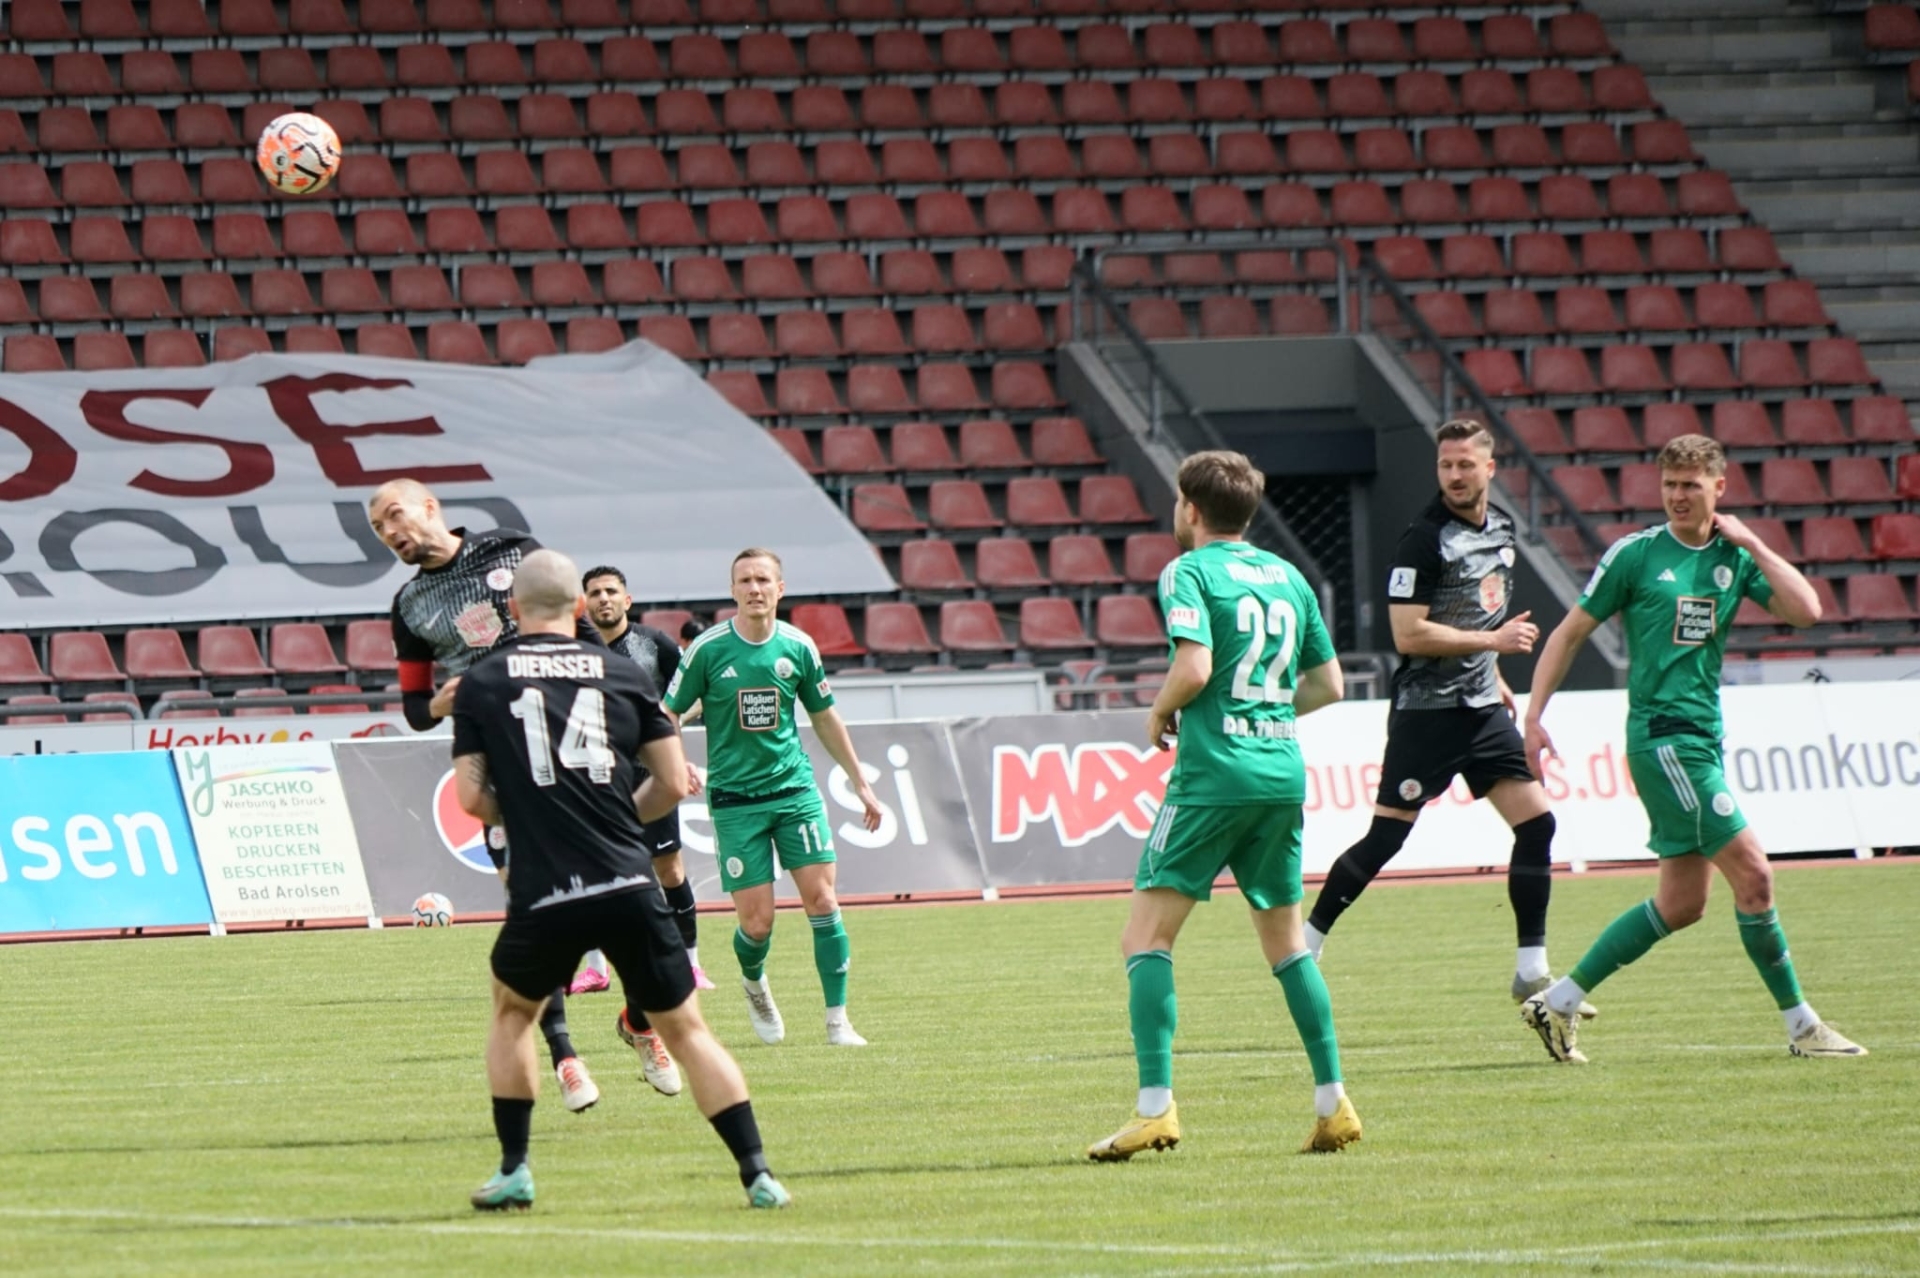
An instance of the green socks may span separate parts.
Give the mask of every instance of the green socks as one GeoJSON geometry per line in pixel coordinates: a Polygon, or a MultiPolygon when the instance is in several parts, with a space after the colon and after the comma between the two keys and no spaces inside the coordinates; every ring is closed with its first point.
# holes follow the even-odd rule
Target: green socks
{"type": "Polygon", "coordinates": [[[1289,1009],[1310,1062],[1316,1087],[1338,1082],[1342,1077],[1330,996],[1322,975],[1309,950],[1300,950],[1271,969],[1281,984],[1289,1009]]]}
{"type": "MultiPolygon", "coordinates": [[[[1567,977],[1584,992],[1589,992],[1615,972],[1645,955],[1655,943],[1669,936],[1669,930],[1650,899],[1627,910],[1610,923],[1567,977]]],[[[1784,955],[1784,940],[1780,946],[1784,955]]]]}
{"type": "Polygon", "coordinates": [[[750,981],[758,981],[764,974],[765,963],[771,947],[771,934],[757,941],[751,938],[737,927],[733,939],[733,946],[743,977],[750,981]]]}
{"type": "Polygon", "coordinates": [[[827,1008],[844,1007],[846,1003],[850,952],[849,938],[842,924],[841,913],[837,910],[822,916],[808,916],[812,932],[814,957],[827,1008]]]}
{"type": "Polygon", "coordinates": [[[1804,1000],[1790,955],[1786,938],[1774,908],[1757,915],[1735,912],[1742,944],[1780,1009],[1787,1010],[1800,1005],[1804,1000]]]}
{"type": "Polygon", "coordinates": [[[1138,1069],[1138,1085],[1142,1088],[1171,1088],[1172,1043],[1177,1025],[1177,1007],[1174,987],[1172,954],[1163,950],[1153,950],[1129,956],[1127,960],[1130,1023],[1138,1069]]]}

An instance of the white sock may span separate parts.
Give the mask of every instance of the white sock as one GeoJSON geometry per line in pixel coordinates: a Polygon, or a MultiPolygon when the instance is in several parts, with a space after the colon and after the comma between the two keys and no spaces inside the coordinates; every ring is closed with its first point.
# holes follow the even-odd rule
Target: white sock
{"type": "Polygon", "coordinates": [[[1784,1010],[1783,1015],[1789,1037],[1796,1038],[1821,1023],[1821,1019],[1809,1003],[1803,1001],[1795,1006],[1784,1010]]]}
{"type": "Polygon", "coordinates": [[[697,945],[686,948],[686,953],[692,966],[699,967],[700,963],[697,945]]]}
{"type": "Polygon", "coordinates": [[[1564,1016],[1572,1016],[1576,1014],[1587,993],[1569,977],[1560,978],[1546,991],[1545,998],[1546,1004],[1551,1010],[1564,1016]]]}
{"type": "Polygon", "coordinates": [[[606,959],[603,953],[597,949],[588,952],[585,958],[585,966],[590,970],[598,974],[604,978],[608,976],[608,967],[606,959]]]}
{"type": "Polygon", "coordinates": [[[1332,1083],[1315,1086],[1315,1106],[1316,1116],[1320,1118],[1329,1118],[1337,1111],[1340,1101],[1345,1095],[1343,1084],[1337,1081],[1332,1083]]]}
{"type": "Polygon", "coordinates": [[[1550,975],[1546,946],[1522,946],[1517,949],[1516,974],[1522,981],[1531,981],[1540,979],[1550,975]]]}
{"type": "Polygon", "coordinates": [[[1307,947],[1317,964],[1320,957],[1321,951],[1326,939],[1326,934],[1318,929],[1309,921],[1304,926],[1304,934],[1307,947]]]}
{"type": "Polygon", "coordinates": [[[845,1025],[849,1023],[845,1004],[826,1008],[826,1021],[830,1024],[845,1025]]]}
{"type": "Polygon", "coordinates": [[[1172,1104],[1172,1093],[1170,1087],[1144,1087],[1139,1089],[1137,1105],[1137,1111],[1142,1117],[1155,1118],[1165,1114],[1172,1104]]]}

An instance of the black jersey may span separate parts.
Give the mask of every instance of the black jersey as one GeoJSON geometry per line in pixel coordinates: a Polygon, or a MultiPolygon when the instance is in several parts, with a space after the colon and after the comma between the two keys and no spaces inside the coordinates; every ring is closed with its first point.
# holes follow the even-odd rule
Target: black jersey
{"type": "MultiPolygon", "coordinates": [[[[1404,532],[1393,558],[1387,593],[1390,604],[1427,604],[1432,622],[1465,631],[1487,631],[1499,628],[1507,614],[1516,548],[1513,520],[1503,511],[1489,504],[1484,524],[1476,526],[1463,521],[1438,496],[1404,532]]],[[[1400,710],[1487,706],[1499,703],[1495,653],[1490,651],[1449,657],[1409,656],[1394,678],[1394,706],[1400,710]]]]}
{"type": "Polygon", "coordinates": [[[631,622],[621,636],[609,643],[609,647],[633,660],[645,670],[658,688],[664,689],[672,679],[680,664],[680,650],[676,641],[658,628],[631,622]]]}
{"type": "MultiPolygon", "coordinates": [[[[498,644],[518,633],[508,605],[517,568],[525,557],[542,546],[527,532],[502,528],[470,534],[464,528],[451,530],[462,542],[453,559],[436,568],[424,567],[396,593],[391,611],[392,631],[404,691],[432,691],[430,666],[437,663],[448,676],[459,675],[498,644]]],[[[597,632],[583,618],[579,637],[598,640],[597,632]]]]}
{"type": "Polygon", "coordinates": [[[453,756],[484,754],[507,832],[509,913],[523,912],[596,896],[653,886],[651,845],[645,837],[632,800],[638,777],[637,754],[644,743],[675,735],[675,727],[661,708],[657,686],[633,661],[615,658],[604,646],[550,635],[514,636],[469,668],[455,695],[453,756]]]}

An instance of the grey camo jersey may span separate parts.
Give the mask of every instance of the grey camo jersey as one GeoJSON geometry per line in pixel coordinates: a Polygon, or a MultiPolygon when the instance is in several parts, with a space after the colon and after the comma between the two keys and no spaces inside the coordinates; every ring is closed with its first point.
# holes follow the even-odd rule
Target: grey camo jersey
{"type": "Polygon", "coordinates": [[[656,690],[663,690],[678,669],[680,653],[677,643],[663,631],[653,627],[630,623],[625,632],[607,646],[628,657],[641,667],[654,682],[656,690]]]}
{"type": "MultiPolygon", "coordinates": [[[[1388,604],[1427,604],[1432,622],[1466,631],[1490,631],[1502,625],[1508,611],[1516,552],[1513,520],[1503,510],[1489,504],[1485,524],[1477,527],[1458,518],[1438,495],[1403,534],[1389,571],[1388,604]]],[[[1446,657],[1407,656],[1394,679],[1394,704],[1397,709],[1430,709],[1491,706],[1500,703],[1494,652],[1446,657]]]]}
{"type": "Polygon", "coordinates": [[[528,532],[500,529],[468,534],[463,528],[452,530],[462,541],[455,558],[437,569],[423,568],[397,592],[392,608],[393,635],[398,660],[437,663],[449,677],[458,675],[502,642],[518,634],[508,606],[514,573],[524,556],[541,546],[528,532]]]}

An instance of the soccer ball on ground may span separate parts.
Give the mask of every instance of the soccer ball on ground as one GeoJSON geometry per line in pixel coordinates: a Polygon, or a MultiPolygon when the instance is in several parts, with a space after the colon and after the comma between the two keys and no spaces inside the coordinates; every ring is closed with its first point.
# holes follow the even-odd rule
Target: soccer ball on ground
{"type": "Polygon", "coordinates": [[[256,147],[257,164],[269,185],[283,195],[311,195],[323,189],[337,173],[341,163],[341,151],[337,132],[324,120],[309,113],[289,113],[275,118],[263,130],[256,147]]]}
{"type": "Polygon", "coordinates": [[[413,907],[413,922],[416,927],[445,927],[451,923],[453,916],[453,906],[445,895],[435,892],[425,894],[417,898],[413,907]]]}

